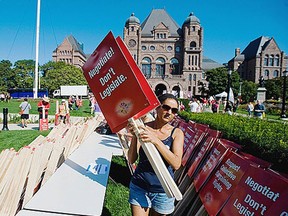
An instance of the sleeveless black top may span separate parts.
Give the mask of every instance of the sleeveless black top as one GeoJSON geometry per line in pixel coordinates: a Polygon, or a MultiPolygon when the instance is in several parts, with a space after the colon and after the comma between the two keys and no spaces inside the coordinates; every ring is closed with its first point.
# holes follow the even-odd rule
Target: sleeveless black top
{"type": "MultiPolygon", "coordinates": [[[[158,193],[163,193],[165,192],[163,188],[146,155],[142,147],[140,147],[139,154],[139,162],[135,171],[132,177],[132,183],[140,187],[149,192],[158,193]]],[[[172,147],[173,140],[172,136],[176,128],[174,127],[171,132],[170,136],[163,140],[162,141],[167,147],[169,149],[173,148],[172,147]]],[[[172,178],[174,178],[174,173],[172,168],[165,160],[161,155],[163,161],[165,164],[172,178]]]]}

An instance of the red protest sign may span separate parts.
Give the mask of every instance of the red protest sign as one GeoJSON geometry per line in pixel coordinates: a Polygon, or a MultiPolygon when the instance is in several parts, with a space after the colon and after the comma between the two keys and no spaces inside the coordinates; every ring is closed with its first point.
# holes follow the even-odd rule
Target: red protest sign
{"type": "Polygon", "coordinates": [[[246,172],[239,183],[235,190],[233,194],[229,199],[223,208],[220,214],[221,216],[240,215],[261,215],[265,216],[278,215],[285,216],[283,215],[288,215],[288,207],[287,203],[288,193],[288,180],[281,176],[273,172],[252,166],[246,171],[246,172]]]}
{"type": "Polygon", "coordinates": [[[195,131],[190,128],[189,125],[186,124],[185,127],[186,125],[185,130],[183,126],[185,125],[182,124],[178,126],[180,127],[178,128],[182,129],[182,130],[184,134],[184,138],[183,153],[185,154],[186,151],[188,147],[193,141],[195,135],[195,131]]]}
{"type": "Polygon", "coordinates": [[[179,126],[177,125],[181,122],[183,122],[183,118],[182,120],[177,114],[170,123],[172,126],[177,127],[179,126]]]}
{"type": "Polygon", "coordinates": [[[234,191],[237,185],[248,168],[250,164],[244,159],[237,154],[232,151],[230,155],[226,160],[222,160],[222,161],[219,165],[203,188],[200,190],[199,195],[202,202],[209,215],[217,215],[224,205],[226,201],[234,191]]]}
{"type": "Polygon", "coordinates": [[[140,70],[136,63],[132,57],[128,49],[121,38],[117,36],[116,40],[131,68],[145,94],[145,95],[149,102],[149,106],[148,106],[144,108],[133,117],[138,118],[147,113],[156,107],[160,105],[159,101],[158,100],[155,95],[146,79],[143,74],[140,70]]]}
{"type": "MultiPolygon", "coordinates": [[[[207,134],[200,130],[197,130],[193,137],[193,138],[190,143],[189,142],[186,148],[185,146],[185,152],[182,158],[182,162],[181,160],[182,166],[186,166],[189,161],[190,161],[191,157],[195,152],[194,150],[198,147],[198,146],[205,138],[207,134]]],[[[185,138],[184,141],[185,143],[185,138]]]]}
{"type": "Polygon", "coordinates": [[[187,124],[184,120],[180,119],[182,120],[178,120],[180,121],[178,122],[177,127],[183,131],[184,134],[186,130],[189,125],[188,126],[188,122],[187,124]]]}
{"type": "Polygon", "coordinates": [[[39,122],[39,130],[42,131],[49,130],[49,126],[48,119],[40,119],[39,122]]]}
{"type": "Polygon", "coordinates": [[[208,179],[213,171],[224,157],[228,155],[229,151],[224,145],[218,142],[214,142],[210,152],[205,163],[202,167],[198,174],[195,177],[193,181],[194,185],[195,185],[196,191],[199,191],[208,179]]]}
{"type": "Polygon", "coordinates": [[[128,119],[134,117],[134,116],[139,117],[159,105],[158,100],[147,83],[147,81],[139,69],[135,71],[135,66],[131,60],[131,54],[126,52],[125,47],[120,40],[116,40],[110,31],[89,58],[82,68],[85,77],[100,107],[102,112],[112,131],[116,132],[126,126],[128,119]],[[143,84],[144,90],[142,87],[143,84]]]}
{"type": "Polygon", "coordinates": [[[232,141],[226,139],[220,138],[220,142],[224,145],[235,150],[237,150],[242,149],[242,146],[232,141]]]}
{"type": "Polygon", "coordinates": [[[216,138],[209,136],[203,144],[199,150],[196,157],[194,159],[192,164],[189,168],[187,172],[188,176],[192,177],[192,176],[196,174],[195,172],[201,168],[201,162],[202,164],[205,157],[209,152],[213,144],[216,140],[216,138]]]}

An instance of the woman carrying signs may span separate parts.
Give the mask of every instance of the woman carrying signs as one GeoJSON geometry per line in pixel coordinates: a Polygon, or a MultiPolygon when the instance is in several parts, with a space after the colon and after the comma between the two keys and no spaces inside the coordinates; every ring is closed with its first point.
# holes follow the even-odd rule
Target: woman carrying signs
{"type": "MultiPolygon", "coordinates": [[[[133,136],[128,153],[129,162],[132,164],[136,161],[139,154],[139,162],[130,182],[130,188],[129,203],[131,204],[132,216],[157,215],[164,215],[171,214],[174,210],[174,198],[168,198],[150,163],[149,163],[148,159],[140,145],[133,131],[133,126],[129,124],[128,127],[133,136]]],[[[156,110],[157,115],[155,120],[144,124],[146,125],[139,128],[144,130],[141,132],[139,137],[144,142],[149,142],[155,145],[172,177],[174,170],[176,170],[180,167],[182,158],[184,138],[183,132],[178,128],[173,127],[169,124],[178,111],[179,104],[176,97],[171,94],[164,94],[158,98],[161,104],[156,110]]]]}

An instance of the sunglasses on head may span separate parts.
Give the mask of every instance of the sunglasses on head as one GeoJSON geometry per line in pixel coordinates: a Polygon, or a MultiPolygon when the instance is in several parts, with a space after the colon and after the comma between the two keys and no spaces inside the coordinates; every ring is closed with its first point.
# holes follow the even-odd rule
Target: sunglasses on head
{"type": "Polygon", "coordinates": [[[164,111],[169,111],[171,109],[172,113],[174,114],[178,113],[178,108],[172,108],[168,105],[164,104],[162,104],[161,107],[164,111]]]}

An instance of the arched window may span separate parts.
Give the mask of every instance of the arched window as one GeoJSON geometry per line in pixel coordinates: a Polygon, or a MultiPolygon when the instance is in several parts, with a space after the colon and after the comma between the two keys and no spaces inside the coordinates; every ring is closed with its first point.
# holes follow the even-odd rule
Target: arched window
{"type": "Polygon", "coordinates": [[[192,79],[192,74],[189,74],[189,80],[191,83],[192,79]]]}
{"type": "Polygon", "coordinates": [[[193,77],[193,81],[196,81],[196,74],[194,74],[193,77]]]}
{"type": "Polygon", "coordinates": [[[279,71],[277,70],[276,69],[273,73],[273,77],[275,78],[279,76],[279,71]]]}
{"type": "Polygon", "coordinates": [[[191,49],[192,48],[196,47],[196,42],[194,41],[193,40],[190,44],[191,49]]]}
{"type": "Polygon", "coordinates": [[[274,56],[272,55],[270,55],[269,60],[269,66],[273,66],[274,60],[274,56]]]}
{"type": "Polygon", "coordinates": [[[267,66],[268,66],[269,62],[269,56],[267,55],[265,55],[264,61],[264,65],[267,66]]]}
{"type": "Polygon", "coordinates": [[[202,77],[200,78],[205,79],[205,71],[202,71],[202,77]]]}
{"type": "Polygon", "coordinates": [[[179,62],[176,58],[172,58],[170,61],[170,65],[171,73],[172,75],[176,75],[180,74],[179,66],[179,62]]]}
{"type": "Polygon", "coordinates": [[[269,77],[269,70],[265,70],[264,73],[264,75],[265,77],[269,77]]]}
{"type": "Polygon", "coordinates": [[[147,57],[146,57],[142,59],[142,71],[144,75],[146,78],[150,78],[151,76],[151,59],[147,57]]]}
{"type": "Polygon", "coordinates": [[[275,66],[279,66],[279,55],[276,55],[274,60],[274,64],[275,66]]]}
{"type": "Polygon", "coordinates": [[[160,57],[156,59],[156,76],[164,76],[165,74],[165,62],[164,58],[160,57]]]}

